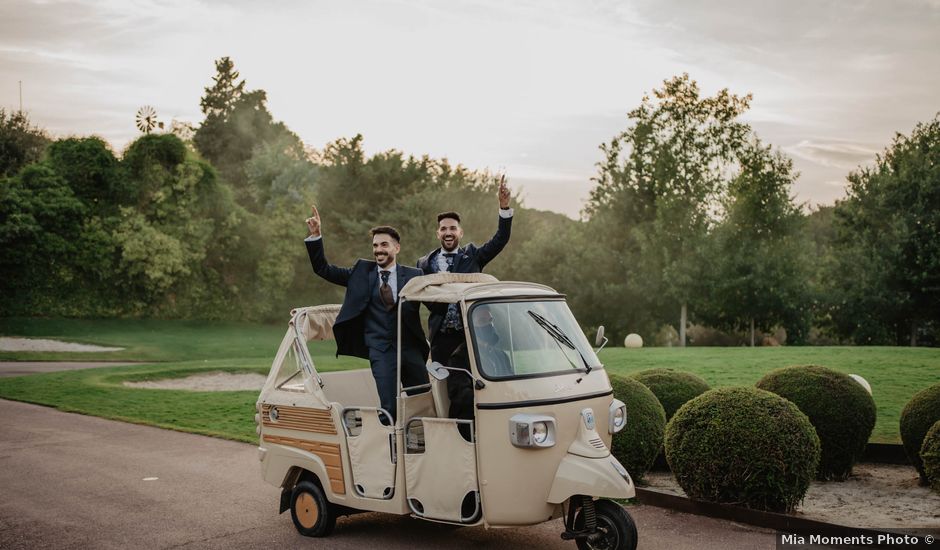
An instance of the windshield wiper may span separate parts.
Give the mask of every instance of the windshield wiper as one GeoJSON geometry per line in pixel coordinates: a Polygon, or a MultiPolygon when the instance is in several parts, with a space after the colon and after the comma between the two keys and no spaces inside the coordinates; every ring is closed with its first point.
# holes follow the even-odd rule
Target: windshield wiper
{"type": "MultiPolygon", "coordinates": [[[[556,345],[559,343],[564,345],[570,349],[576,351],[581,359],[586,370],[585,374],[590,373],[592,369],[581,352],[570,338],[562,329],[539,314],[531,310],[526,311],[535,321],[543,329],[556,341],[556,345]]],[[[567,354],[564,355],[567,359],[567,354]]]]}

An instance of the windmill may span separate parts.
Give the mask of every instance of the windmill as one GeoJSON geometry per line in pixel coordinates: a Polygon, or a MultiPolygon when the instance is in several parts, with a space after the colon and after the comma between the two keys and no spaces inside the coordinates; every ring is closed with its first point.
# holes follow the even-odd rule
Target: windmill
{"type": "Polygon", "coordinates": [[[136,124],[138,129],[143,133],[148,134],[156,127],[163,128],[163,123],[157,121],[157,114],[154,108],[148,105],[140,108],[136,115],[136,124]]]}

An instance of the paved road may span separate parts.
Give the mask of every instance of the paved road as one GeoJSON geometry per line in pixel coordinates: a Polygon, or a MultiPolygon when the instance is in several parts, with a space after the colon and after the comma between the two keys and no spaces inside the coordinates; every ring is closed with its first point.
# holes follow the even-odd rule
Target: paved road
{"type": "MultiPolygon", "coordinates": [[[[408,518],[368,513],[340,519],[330,539],[307,539],[296,534],[288,513],[277,515],[279,490],[261,482],[255,446],[56,411],[50,408],[0,400],[0,549],[49,547],[62,548],[288,548],[347,549],[380,548],[387,550],[416,548],[575,549],[574,543],[561,541],[561,521],[520,529],[455,528],[408,518]]],[[[639,529],[641,550],[686,550],[776,548],[772,531],[645,506],[630,507],[639,529]]]]}
{"type": "Polygon", "coordinates": [[[0,377],[6,377],[19,376],[39,373],[90,368],[113,366],[121,366],[137,364],[142,364],[135,362],[68,362],[54,361],[48,362],[8,361],[4,361],[0,363],[0,377]]]}

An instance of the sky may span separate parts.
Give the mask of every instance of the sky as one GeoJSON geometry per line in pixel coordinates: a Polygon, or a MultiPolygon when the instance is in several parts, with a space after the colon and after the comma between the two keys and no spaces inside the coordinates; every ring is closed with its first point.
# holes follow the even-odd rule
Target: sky
{"type": "Polygon", "coordinates": [[[273,117],[284,121],[308,146],[318,149],[333,140],[362,133],[367,153],[393,149],[416,155],[426,154],[474,169],[504,171],[511,186],[522,193],[526,206],[579,216],[601,157],[599,146],[630,125],[626,113],[666,79],[686,71],[709,96],[723,88],[754,97],[746,119],[762,139],[789,154],[800,174],[792,192],[807,207],[830,204],[844,195],[845,176],[858,166],[871,164],[898,132],[908,134],[917,122],[932,119],[940,110],[940,0],[796,0],[771,2],[756,0],[645,0],[622,2],[591,0],[440,0],[347,1],[291,0],[272,2],[200,0],[0,0],[0,109],[19,109],[21,81],[23,106],[33,121],[55,136],[99,135],[119,152],[138,135],[134,115],[142,105],[154,106],[161,121],[201,122],[199,101],[214,72],[214,60],[229,55],[250,89],[265,89],[273,117]]]}

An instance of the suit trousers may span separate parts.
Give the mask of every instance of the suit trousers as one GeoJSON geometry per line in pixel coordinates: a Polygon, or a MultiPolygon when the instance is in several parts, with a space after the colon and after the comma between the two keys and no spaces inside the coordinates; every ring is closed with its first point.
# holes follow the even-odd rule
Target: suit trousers
{"type": "MultiPolygon", "coordinates": [[[[462,330],[454,332],[440,332],[436,334],[431,345],[431,356],[432,360],[452,368],[471,370],[465,343],[465,332],[462,330]]],[[[450,372],[446,379],[447,391],[450,402],[448,417],[466,420],[474,420],[474,391],[471,377],[466,374],[457,372],[450,372]]],[[[469,427],[463,423],[457,427],[461,434],[467,441],[471,440],[469,427]]]]}
{"type": "MultiPolygon", "coordinates": [[[[392,346],[384,351],[374,348],[369,348],[369,356],[371,368],[380,402],[380,407],[385,410],[391,415],[393,420],[397,417],[397,404],[398,386],[396,378],[397,372],[397,352],[396,347],[392,346]]],[[[407,387],[421,385],[429,382],[424,358],[419,350],[407,345],[402,351],[402,386],[407,387]]],[[[411,391],[409,395],[417,392],[411,391]]]]}
{"type": "Polygon", "coordinates": [[[450,332],[439,332],[432,336],[431,347],[431,359],[447,367],[451,356],[459,346],[465,342],[465,332],[461,330],[450,332]]]}

